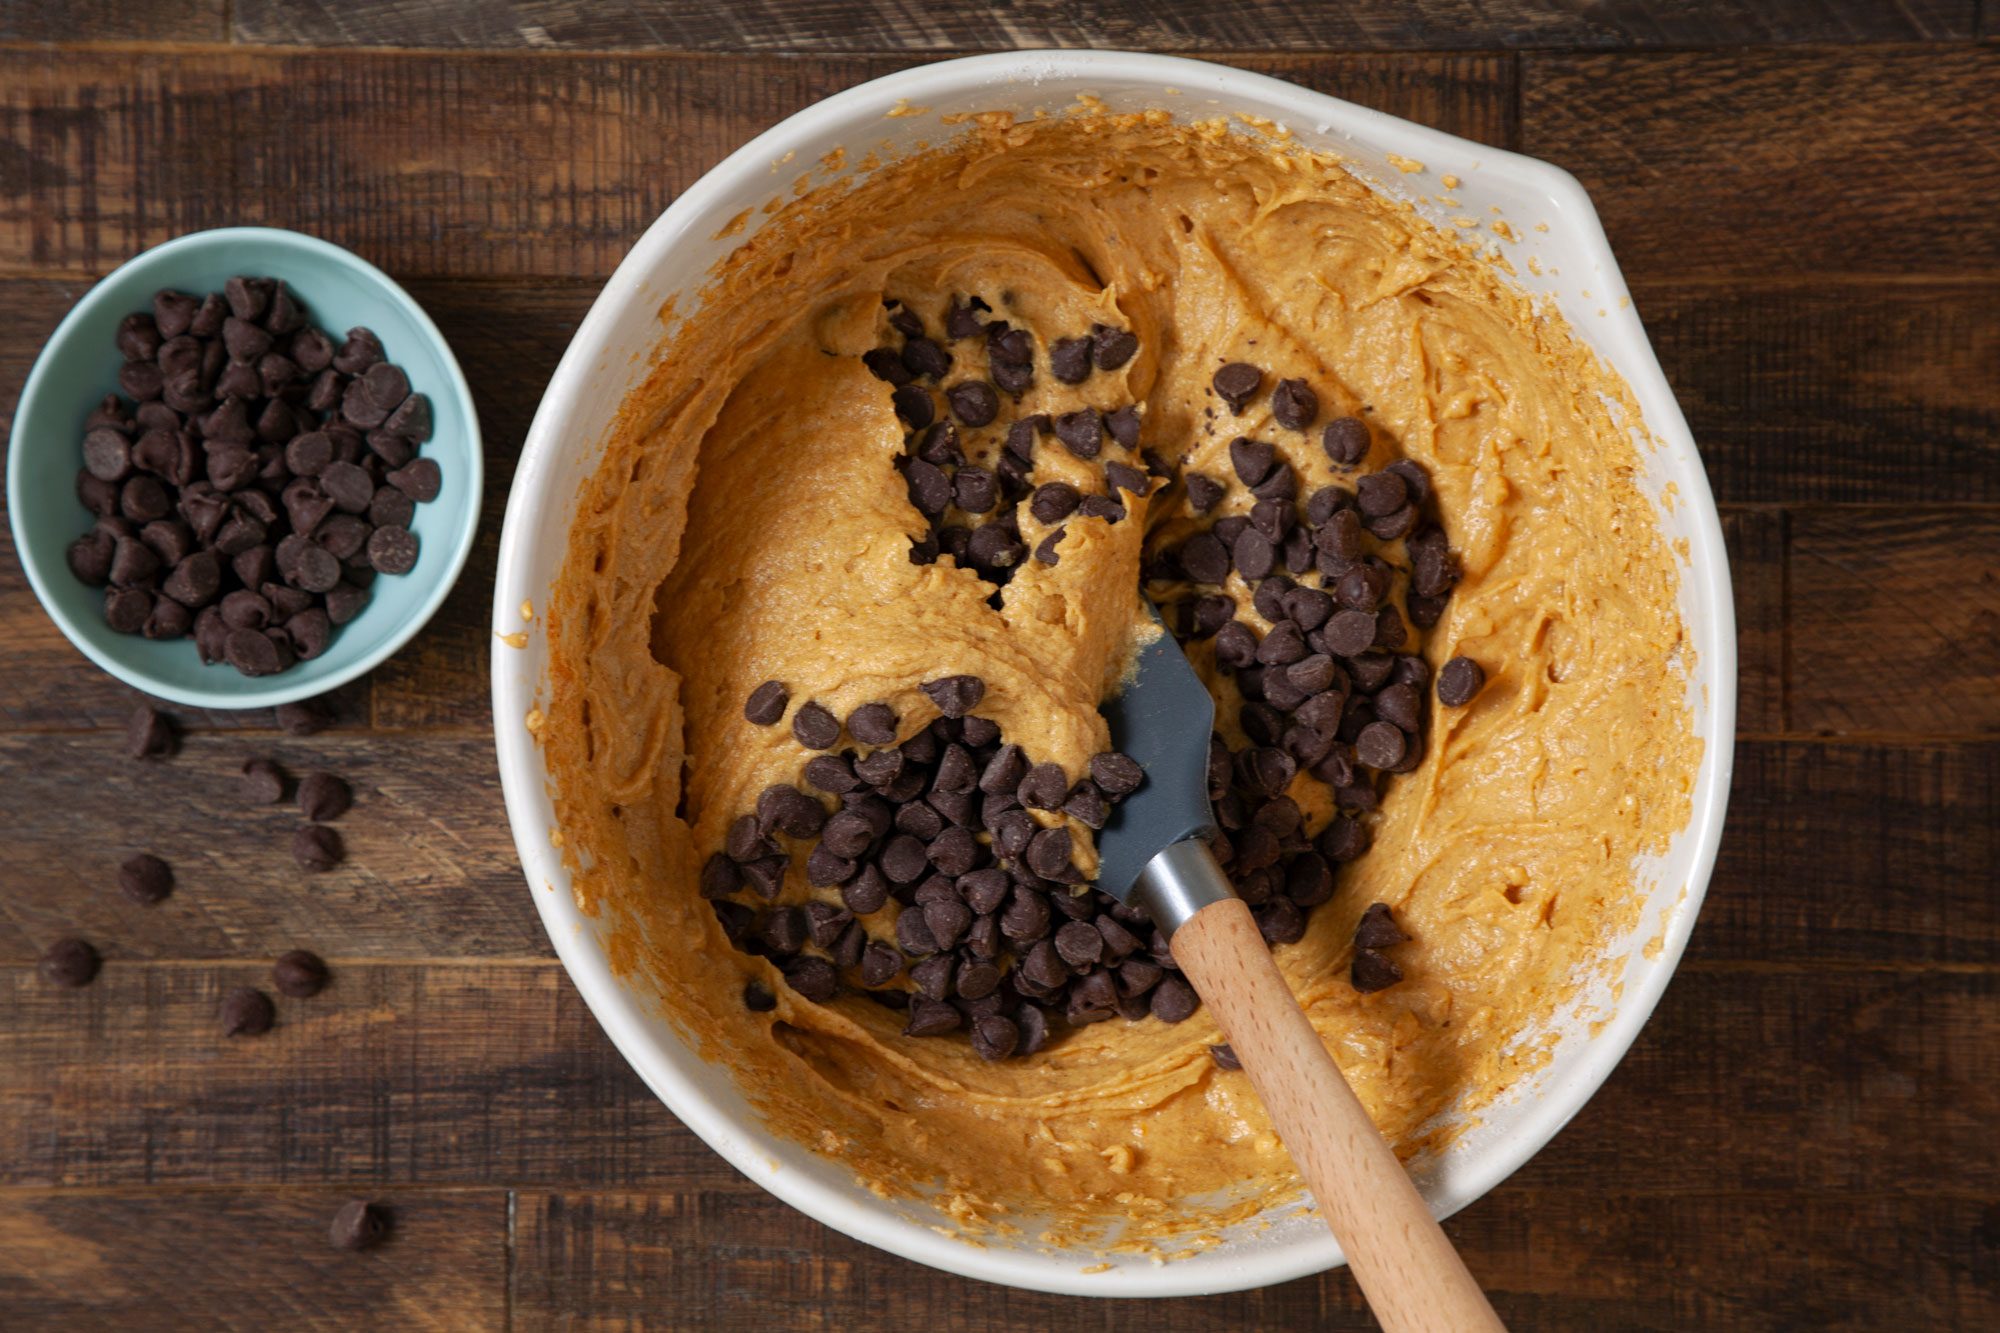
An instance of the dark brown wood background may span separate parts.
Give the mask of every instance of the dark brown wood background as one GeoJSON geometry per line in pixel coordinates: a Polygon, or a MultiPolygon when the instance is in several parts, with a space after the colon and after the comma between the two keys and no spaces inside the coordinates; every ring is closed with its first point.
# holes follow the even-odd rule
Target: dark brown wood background
{"type": "Polygon", "coordinates": [[[883,0],[527,4],[524,0],[0,0],[0,433],[40,342],[87,285],[138,249],[191,229],[245,221],[299,227],[347,244],[407,282],[445,328],[478,391],[492,478],[480,551],[441,618],[397,659],[339,697],[343,726],[309,741],[276,734],[269,715],[182,714],[189,736],[170,785],[119,752],[131,694],[88,667],[41,614],[0,536],[0,1326],[634,1325],[752,1328],[1356,1328],[1369,1322],[1344,1272],[1241,1295],[1147,1305],[1007,1295],[868,1250],[780,1206],[681,1129],[614,1054],[550,954],[510,850],[488,735],[486,600],[508,474],[545,379],[606,274],[674,194],[752,133],[824,94],[922,59],[1011,45],[1093,44],[1183,51],[1241,64],[1569,167],[1590,187],[1707,460],[1731,544],[1742,633],[1742,712],[1729,834],[1691,950],[1655,1019],[1603,1091],[1535,1161],[1448,1227],[1515,1328],[2000,1326],[2000,141],[2000,14],[1974,0],[1599,0],[1350,0],[1340,4],[1031,0],[1001,10],[883,0]],[[345,869],[304,883],[283,852],[288,816],[231,799],[234,767],[250,751],[347,773],[359,791],[345,869]],[[218,1039],[216,999],[299,945],[332,959],[336,983],[259,1042],[218,1039]],[[360,1257],[329,1250],[322,1229],[338,1202],[360,1194],[394,1206],[394,1242],[360,1257]],[[40,948],[71,931],[98,941],[109,962],[88,992],[56,992],[34,974],[40,948]],[[112,867],[139,846],[175,861],[179,892],[152,910],[117,895],[112,867]]]}

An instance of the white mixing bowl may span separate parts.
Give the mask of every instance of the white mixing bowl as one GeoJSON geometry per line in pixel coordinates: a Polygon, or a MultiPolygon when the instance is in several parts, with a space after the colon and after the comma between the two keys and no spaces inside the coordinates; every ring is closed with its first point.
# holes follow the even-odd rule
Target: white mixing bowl
{"type": "Polygon", "coordinates": [[[593,306],[553,377],[529,434],[507,509],[492,617],[497,635],[528,633],[525,647],[495,646],[492,679],[498,751],[508,812],[533,901],[570,976],[616,1046],[675,1115],[739,1170],[809,1216],[883,1250],[960,1274],[1050,1292],[1112,1296],[1168,1296],[1252,1288],[1327,1269],[1343,1260],[1323,1225],[1290,1209],[1274,1211],[1271,1227],[1237,1226],[1219,1247],[1176,1262],[1046,1250],[1033,1240],[965,1242],[925,1205],[881,1200],[861,1187],[844,1168],[766,1130],[736,1089],[728,1068],[699,1060],[660,1013],[655,996],[612,975],[596,920],[578,911],[550,831],[556,825],[543,758],[523,720],[541,702],[548,654],[539,621],[523,624],[523,602],[540,612],[562,560],[578,488],[596,467],[617,405],[645,377],[662,338],[661,309],[672,298],[685,316],[712,265],[742,240],[725,228],[740,213],[761,221],[760,207],[833,149],[899,151],[952,137],[940,118],[953,112],[1061,110],[1088,92],[1118,111],[1162,107],[1193,119],[1228,113],[1279,122],[1309,146],[1339,151],[1365,180],[1449,228],[1454,217],[1507,218],[1517,238],[1502,247],[1528,290],[1553,296],[1573,326],[1628,382],[1660,447],[1641,450],[1649,495],[1675,494],[1659,515],[1666,538],[1688,542],[1679,605],[1698,657],[1688,696],[1705,749],[1688,824],[1664,858],[1640,868],[1647,905],[1633,934],[1613,945],[1623,986],[1599,985],[1562,1018],[1555,1058],[1415,1174],[1440,1217],[1481,1197],[1539,1150],[1584,1104],[1627,1050],[1669,981],[1698,911],[1717,849],[1730,778],[1736,696],[1735,631],[1723,536],[1697,451],[1649,345],[1589,199],[1573,177],[1549,164],[1466,141],[1256,74],[1184,59],[1116,52],[1066,51],[988,55],[909,69],[823,100],[748,143],[683,193],[641,238],[593,306]],[[1450,194],[1455,209],[1428,199],[1450,194]]]}

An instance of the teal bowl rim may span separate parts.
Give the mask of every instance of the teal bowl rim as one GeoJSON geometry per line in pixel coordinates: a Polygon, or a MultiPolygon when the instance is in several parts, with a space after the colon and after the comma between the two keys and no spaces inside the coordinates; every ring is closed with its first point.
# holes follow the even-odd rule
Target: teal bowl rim
{"type": "Polygon", "coordinates": [[[444,571],[428,595],[389,631],[349,663],[319,675],[290,679],[291,671],[260,678],[231,675],[228,689],[190,689],[171,685],[98,648],[73,625],[45,583],[22,526],[24,451],[16,429],[7,450],[9,522],[16,554],[41,607],[75,649],[113,677],[152,696],[189,707],[237,710],[273,706],[327,693],[369,673],[408,643],[434,616],[456,584],[470,556],[477,533],[484,495],[483,440],[471,389],[447,340],[418,301],[385,272],[342,246],[302,232],[270,227],[228,227],[191,232],[142,251],[103,276],[75,303],[51,333],[22,387],[12,418],[18,426],[53,370],[52,351],[68,330],[106,300],[112,277],[174,257],[180,252],[254,238],[292,247],[351,270],[379,287],[408,314],[417,330],[435,344],[463,418],[469,454],[467,496],[444,571]]]}

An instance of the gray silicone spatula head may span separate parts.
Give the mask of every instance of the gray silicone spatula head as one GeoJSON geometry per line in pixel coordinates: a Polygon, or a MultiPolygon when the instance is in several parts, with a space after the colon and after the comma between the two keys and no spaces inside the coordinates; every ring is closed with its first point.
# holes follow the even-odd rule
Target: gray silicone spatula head
{"type": "Polygon", "coordinates": [[[1114,747],[1141,764],[1147,780],[1126,800],[1113,808],[1096,841],[1101,861],[1097,888],[1125,902],[1141,872],[1158,853],[1175,843],[1215,829],[1207,787],[1207,767],[1214,716],[1214,701],[1172,635],[1162,631],[1138,653],[1133,681],[1103,708],[1114,747]]]}

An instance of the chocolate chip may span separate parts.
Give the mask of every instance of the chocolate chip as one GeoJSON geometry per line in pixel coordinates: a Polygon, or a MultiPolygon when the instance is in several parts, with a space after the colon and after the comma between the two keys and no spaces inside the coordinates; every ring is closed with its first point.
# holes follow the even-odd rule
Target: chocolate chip
{"type": "Polygon", "coordinates": [[[1204,532],[1195,534],[1182,544],[1177,553],[1180,565],[1190,579],[1202,584],[1219,585],[1225,582],[1231,565],[1231,553],[1213,533],[1204,532]]]}
{"type": "Polygon", "coordinates": [[[1107,751],[1096,755],[1088,762],[1092,779],[1105,794],[1115,800],[1130,794],[1144,782],[1145,776],[1143,768],[1129,756],[1115,751],[1107,751]]]}
{"type": "Polygon", "coordinates": [[[783,974],[788,985],[805,999],[817,1004],[829,1003],[839,992],[838,974],[832,963],[825,959],[812,956],[801,956],[784,965],[783,974]]]}
{"type": "Polygon", "coordinates": [[[1136,352],[1139,344],[1137,336],[1128,330],[1098,324],[1093,326],[1092,339],[1092,359],[1097,369],[1103,371],[1115,371],[1127,363],[1136,352]]]}
{"type": "Polygon", "coordinates": [[[948,1002],[919,996],[911,1001],[908,1021],[903,1035],[914,1037],[938,1036],[958,1029],[962,1021],[959,1010],[948,1002]]]}
{"type": "Polygon", "coordinates": [[[1422,699],[1415,686],[1407,683],[1391,683],[1378,692],[1373,699],[1373,705],[1378,715],[1407,733],[1416,734],[1422,727],[1422,699]]]}
{"type": "Polygon", "coordinates": [[[1177,976],[1164,976],[1151,992],[1150,1011],[1153,1016],[1164,1022],[1177,1024],[1192,1016],[1199,1006],[1199,999],[1192,987],[1177,976]]]}
{"type": "Polygon", "coordinates": [[[297,829],[293,835],[291,847],[294,859],[301,868],[314,872],[324,872],[332,869],[344,859],[344,845],[338,831],[327,825],[310,824],[297,829]]]}
{"type": "Polygon", "coordinates": [[[1034,835],[1029,844],[1024,858],[1029,868],[1042,878],[1063,883],[1069,883],[1076,873],[1071,861],[1073,846],[1072,839],[1067,827],[1046,828],[1034,835]]]}
{"type": "Polygon", "coordinates": [[[1093,924],[1082,921],[1071,921],[1062,926],[1055,934],[1054,940],[1057,953],[1072,970],[1081,971],[1096,964],[1102,959],[1104,951],[1103,938],[1093,924]]]}
{"type": "Polygon", "coordinates": [[[1234,414],[1239,415],[1262,383],[1262,371],[1256,366],[1243,362],[1233,362],[1225,365],[1216,372],[1212,380],[1213,389],[1229,406],[1234,414]]]}
{"type": "MultiPolygon", "coordinates": [[[[367,562],[378,572],[395,575],[408,573],[416,565],[419,549],[418,538],[405,527],[388,526],[374,529],[366,543],[367,562]]],[[[327,592],[338,580],[337,568],[331,579],[327,578],[321,563],[314,557],[311,566],[302,563],[299,585],[315,592],[327,592]],[[304,581],[308,573],[314,582],[304,581]]]]}
{"type": "Polygon", "coordinates": [[[1279,621],[1257,646],[1257,662],[1267,666],[1288,666],[1301,660],[1307,655],[1307,648],[1302,633],[1296,625],[1289,621],[1279,621]]]}
{"type": "Polygon", "coordinates": [[[1256,486],[1271,474],[1275,461],[1275,449],[1270,443],[1238,437],[1230,443],[1229,450],[1232,465],[1239,479],[1247,486],[1256,486]]]}
{"type": "MultiPolygon", "coordinates": [[[[1105,429],[1117,443],[1128,449],[1137,447],[1141,430],[1141,418],[1137,406],[1127,404],[1105,417],[1105,429]]],[[[1143,494],[1143,489],[1136,492],[1143,494]]]]}
{"type": "Polygon", "coordinates": [[[66,937],[55,941],[45,950],[38,964],[40,975],[51,984],[67,988],[79,988],[89,985],[99,970],[100,958],[94,947],[80,938],[66,937]]]}
{"type": "Polygon", "coordinates": [[[1366,456],[1370,447],[1370,439],[1367,427],[1359,418],[1348,416],[1333,420],[1324,428],[1321,445],[1332,463],[1343,468],[1357,466],[1366,456]]]}
{"type": "Polygon", "coordinates": [[[935,380],[943,377],[951,368],[952,356],[941,345],[927,338],[914,338],[906,341],[901,353],[901,362],[910,374],[935,380]]]}
{"type": "Polygon", "coordinates": [[[1403,759],[1408,743],[1407,735],[1393,723],[1377,721],[1364,726],[1355,741],[1356,756],[1360,763],[1376,769],[1388,769],[1403,759]]]}
{"type": "Polygon", "coordinates": [[[174,883],[173,871],[165,861],[149,853],[139,853],[129,858],[120,865],[118,879],[121,890],[130,900],[145,905],[154,905],[171,895],[174,883]]]}
{"type": "Polygon", "coordinates": [[[927,903],[922,908],[923,921],[937,950],[949,950],[957,945],[971,925],[973,913],[961,902],[953,898],[927,903]]]}
{"type": "Polygon", "coordinates": [[[740,868],[724,854],[718,853],[712,855],[705,861],[699,876],[699,894],[706,899],[724,898],[735,892],[741,885],[742,879],[740,868]]]}
{"type": "Polygon", "coordinates": [[[774,724],[781,719],[789,703],[789,691],[783,684],[775,680],[768,680],[756,687],[747,698],[743,711],[745,719],[755,725],[766,726],[774,724]]]}
{"type": "Polygon", "coordinates": [[[1103,435],[1103,422],[1095,408],[1085,407],[1056,417],[1055,430],[1058,440],[1077,458],[1087,460],[1095,459],[1101,451],[1103,435]]]}
{"type": "Polygon", "coordinates": [[[1190,506],[1194,513],[1204,514],[1212,510],[1226,492],[1223,484],[1201,473],[1189,471],[1183,474],[1190,506]]]}
{"type": "Polygon", "coordinates": [[[1351,983],[1356,991],[1364,994],[1378,992],[1403,980],[1402,970],[1396,963],[1374,949],[1357,948],[1350,969],[1351,983]]]}
{"type": "Polygon", "coordinates": [[[365,1250],[381,1243],[393,1227],[388,1212],[372,1203],[354,1199],[343,1205],[336,1214],[329,1228],[329,1240],[336,1248],[355,1251],[365,1250]]]}
{"type": "Polygon", "coordinates": [[[1058,526],[1043,537],[1037,544],[1033,553],[1035,559],[1040,563],[1051,566],[1057,565],[1060,560],[1059,546],[1066,536],[1067,532],[1066,526],[1058,526]]]}
{"type": "Polygon", "coordinates": [[[1271,574],[1276,566],[1276,552],[1270,540],[1253,528],[1246,528],[1236,537],[1231,554],[1236,568],[1248,580],[1262,579],[1271,574]]]}
{"type": "Polygon", "coordinates": [[[1407,484],[1401,475],[1389,470],[1362,475],[1357,482],[1357,504],[1363,514],[1371,518],[1384,516],[1402,508],[1408,500],[1407,484]]]}
{"type": "Polygon", "coordinates": [[[756,1013],[770,1012],[776,1008],[776,996],[766,987],[755,979],[745,982],[742,994],[742,1000],[746,1010],[756,1013]]]}
{"type": "Polygon", "coordinates": [[[780,854],[744,863],[741,869],[743,879],[752,890],[767,901],[774,901],[781,893],[790,858],[780,854]]]}
{"type": "Polygon", "coordinates": [[[270,1031],[275,1019],[275,1009],[270,997],[260,990],[249,987],[240,987],[231,991],[223,1000],[220,1011],[221,1025],[226,1036],[261,1036],[270,1031]]]}
{"type": "Polygon", "coordinates": [[[273,968],[273,982],[280,993],[292,998],[309,998],[319,993],[327,983],[329,976],[327,965],[314,953],[304,950],[292,950],[278,957],[273,968]]]}
{"type": "Polygon", "coordinates": [[[1408,503],[1389,514],[1368,519],[1366,525],[1370,533],[1379,540],[1386,541],[1398,540],[1409,534],[1415,527],[1419,517],[1415,503],[1408,503]]]}
{"type": "Polygon", "coordinates": [[[962,718],[979,704],[985,693],[985,682],[976,675],[962,674],[945,677],[924,683],[920,687],[946,718],[962,718]]]}
{"type": "Polygon", "coordinates": [[[861,357],[863,364],[877,378],[898,387],[910,384],[916,376],[904,365],[899,354],[891,348],[881,347],[864,352],[861,357]]]}
{"type": "Polygon", "coordinates": [[[142,703],[135,707],[127,722],[125,748],[128,756],[137,759],[166,758],[174,753],[178,745],[177,735],[170,719],[151,705],[142,703]]]}
{"type": "Polygon", "coordinates": [[[307,820],[317,823],[326,823],[337,819],[352,806],[352,792],[343,780],[332,774],[324,772],[314,772],[305,776],[298,784],[296,800],[301,813],[307,820]]]}
{"type": "MultiPolygon", "coordinates": [[[[977,336],[985,326],[979,317],[979,311],[989,308],[977,297],[972,298],[977,305],[961,304],[955,296],[947,306],[945,325],[947,337],[952,340],[961,340],[977,336]]],[[[921,320],[909,309],[897,309],[888,316],[889,322],[907,337],[925,336],[921,320]]]]}
{"type": "Polygon", "coordinates": [[[1082,383],[1091,373],[1093,343],[1089,336],[1057,339],[1049,348],[1051,374],[1062,383],[1072,385],[1082,383]]]}
{"type": "Polygon", "coordinates": [[[971,1031],[971,1044],[976,1054],[987,1061],[999,1061],[1013,1055],[1020,1045],[1020,1031],[1015,1022],[1002,1015],[994,1014],[977,1020],[971,1031]]]}
{"type": "Polygon", "coordinates": [[[992,422],[998,414],[999,400],[992,386],[984,381],[969,380],[959,382],[946,390],[946,399],[954,416],[967,427],[982,427],[992,422]]]}
{"type": "Polygon", "coordinates": [[[67,560],[72,573],[81,581],[93,587],[101,587],[108,583],[117,542],[109,533],[95,529],[74,540],[67,550],[67,560]]]}
{"type": "Polygon", "coordinates": [[[1150,489],[1150,481],[1145,473],[1128,465],[1115,462],[1106,465],[1106,478],[1111,488],[1124,490],[1135,496],[1144,497],[1150,489]]]}
{"type": "Polygon", "coordinates": [[[418,458],[403,467],[387,473],[384,479],[418,503],[426,503],[436,499],[441,490],[442,480],[441,469],[435,461],[427,458],[418,458]]]}
{"type": "Polygon", "coordinates": [[[1318,414],[1319,406],[1317,395],[1304,379],[1282,379],[1274,390],[1272,398],[1272,414],[1279,425],[1291,430],[1303,430],[1309,427],[1318,414]]]}
{"type": "Polygon", "coordinates": [[[1075,487],[1063,482],[1050,482],[1036,488],[1030,501],[1030,511],[1034,518],[1045,524],[1057,523],[1071,514],[1077,509],[1082,497],[1075,487]]]}
{"type": "Polygon", "coordinates": [[[1478,662],[1463,656],[1457,656],[1448,661],[1438,672],[1436,691],[1440,702],[1450,707],[1461,707],[1468,703],[1480,692],[1485,682],[1485,672],[1478,662]]]}
{"type": "Polygon", "coordinates": [[[1031,766],[1017,788],[1017,798],[1027,808],[1053,811],[1060,808],[1070,789],[1070,782],[1061,766],[1051,761],[1031,766]]]}
{"type": "Polygon", "coordinates": [[[284,773],[275,762],[260,757],[245,760],[241,768],[245,799],[254,804],[273,804],[283,799],[286,783],[284,773]]]}
{"type": "Polygon", "coordinates": [[[364,469],[351,462],[335,461],[328,464],[319,475],[319,486],[338,508],[347,513],[358,515],[366,512],[374,499],[375,483],[364,469]]]}

